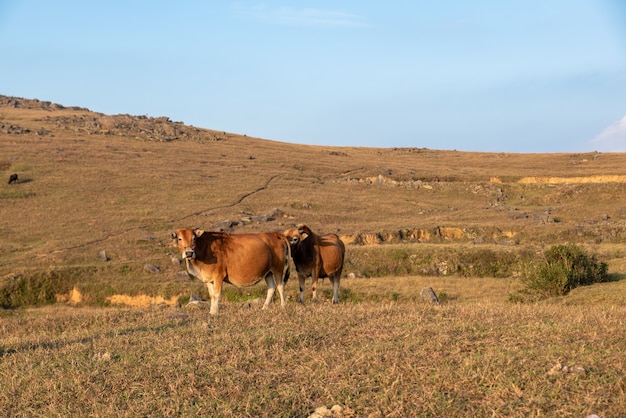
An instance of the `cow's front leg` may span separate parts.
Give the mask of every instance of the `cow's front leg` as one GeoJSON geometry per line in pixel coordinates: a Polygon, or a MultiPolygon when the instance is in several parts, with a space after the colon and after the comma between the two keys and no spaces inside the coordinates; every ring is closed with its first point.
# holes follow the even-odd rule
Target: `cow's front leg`
{"type": "Polygon", "coordinates": [[[221,289],[223,283],[219,282],[212,281],[207,283],[207,287],[209,292],[210,298],[210,314],[215,316],[218,312],[220,299],[221,297],[221,289]]]}
{"type": "Polygon", "coordinates": [[[304,305],[304,299],[305,283],[306,277],[300,273],[298,271],[299,291],[299,302],[304,305]]]}
{"type": "Polygon", "coordinates": [[[312,299],[313,301],[317,301],[317,295],[316,290],[318,282],[318,277],[315,275],[313,275],[312,278],[312,299]]]}

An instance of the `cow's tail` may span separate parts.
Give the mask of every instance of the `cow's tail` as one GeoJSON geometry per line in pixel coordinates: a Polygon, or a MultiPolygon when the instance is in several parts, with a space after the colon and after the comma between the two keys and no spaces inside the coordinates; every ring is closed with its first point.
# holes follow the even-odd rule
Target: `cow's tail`
{"type": "Polygon", "coordinates": [[[283,279],[283,283],[286,284],[290,276],[290,270],[291,250],[291,246],[288,239],[284,236],[280,236],[284,244],[284,262],[283,279]]]}

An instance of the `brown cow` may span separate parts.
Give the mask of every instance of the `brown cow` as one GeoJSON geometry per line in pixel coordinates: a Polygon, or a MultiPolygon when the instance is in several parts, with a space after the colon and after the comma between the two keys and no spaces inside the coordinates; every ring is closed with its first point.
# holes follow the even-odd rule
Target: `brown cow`
{"type": "Polygon", "coordinates": [[[336,234],[316,235],[305,225],[301,225],[296,229],[288,229],[284,234],[290,242],[292,255],[298,275],[300,294],[300,303],[304,303],[304,296],[305,278],[312,276],[312,299],[317,300],[316,290],[318,278],[328,277],[332,283],[333,291],[333,303],[339,303],[338,295],[345,254],[345,245],[336,234]]]}
{"type": "Polygon", "coordinates": [[[271,303],[274,293],[277,287],[281,300],[281,306],[285,307],[284,286],[289,276],[290,245],[286,238],[280,233],[245,234],[231,234],[219,232],[212,232],[183,228],[172,234],[173,243],[180,250],[188,272],[206,283],[211,298],[210,313],[217,315],[218,311],[223,281],[239,287],[254,285],[264,278],[268,286],[267,296],[263,308],[264,310],[271,303]]]}

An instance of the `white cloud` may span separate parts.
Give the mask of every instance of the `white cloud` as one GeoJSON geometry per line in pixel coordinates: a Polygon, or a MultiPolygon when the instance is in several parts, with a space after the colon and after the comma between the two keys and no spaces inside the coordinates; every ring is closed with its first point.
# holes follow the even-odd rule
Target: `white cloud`
{"type": "Polygon", "coordinates": [[[270,23],[297,26],[316,26],[339,27],[364,27],[368,25],[364,18],[360,15],[348,13],[336,10],[327,10],[312,8],[300,8],[300,9],[289,7],[269,8],[264,5],[253,7],[246,7],[236,2],[236,6],[239,12],[270,23]]]}
{"type": "Polygon", "coordinates": [[[591,139],[590,144],[596,151],[613,152],[626,152],[626,115],[620,119],[607,127],[592,140],[591,139]]]}

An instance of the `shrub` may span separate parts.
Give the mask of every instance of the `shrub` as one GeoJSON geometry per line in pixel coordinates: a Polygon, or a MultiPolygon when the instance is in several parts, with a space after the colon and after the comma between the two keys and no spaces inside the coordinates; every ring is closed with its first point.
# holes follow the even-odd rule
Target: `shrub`
{"type": "Polygon", "coordinates": [[[35,273],[30,276],[22,276],[13,278],[5,282],[0,288],[0,307],[5,309],[16,308],[22,306],[37,306],[56,303],[56,294],[63,294],[69,292],[77,275],[83,274],[91,270],[79,269],[61,269],[35,273]]]}
{"type": "Polygon", "coordinates": [[[541,299],[564,295],[576,287],[607,281],[608,277],[607,271],[608,267],[606,263],[597,261],[595,256],[588,256],[583,249],[572,243],[564,245],[555,245],[545,251],[543,260],[537,265],[527,265],[522,280],[526,288],[522,293],[541,299]]]}

